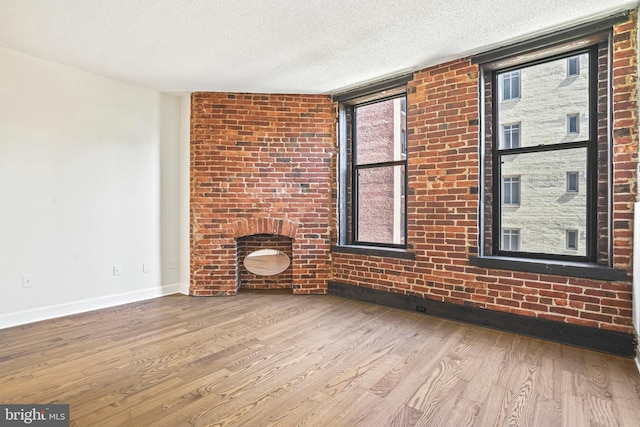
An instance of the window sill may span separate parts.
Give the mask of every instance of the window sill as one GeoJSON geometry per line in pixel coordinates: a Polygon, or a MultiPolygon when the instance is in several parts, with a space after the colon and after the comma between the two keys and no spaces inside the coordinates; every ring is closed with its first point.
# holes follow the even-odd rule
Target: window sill
{"type": "Polygon", "coordinates": [[[375,256],[404,259],[415,259],[415,253],[407,251],[406,249],[401,249],[381,247],[348,245],[343,245],[339,246],[331,246],[331,252],[338,253],[343,253],[375,256]]]}
{"type": "Polygon", "coordinates": [[[469,257],[470,265],[481,267],[544,274],[574,277],[607,281],[627,281],[627,275],[626,271],[589,263],[569,262],[546,260],[537,260],[518,258],[491,256],[483,257],[469,257]]]}

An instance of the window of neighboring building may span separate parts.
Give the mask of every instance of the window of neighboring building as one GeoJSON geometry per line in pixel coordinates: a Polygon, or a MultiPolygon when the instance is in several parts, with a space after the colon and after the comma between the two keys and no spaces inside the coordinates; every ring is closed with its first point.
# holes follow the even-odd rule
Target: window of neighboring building
{"type": "Polygon", "coordinates": [[[576,230],[566,230],[566,249],[574,251],[578,249],[578,231],[576,230]]]}
{"type": "Polygon", "coordinates": [[[579,173],[577,172],[567,172],[566,175],[566,191],[574,193],[579,191],[579,173]]]}
{"type": "Polygon", "coordinates": [[[502,240],[501,249],[504,251],[518,251],[520,246],[520,230],[516,229],[503,229],[501,235],[502,233],[502,240]]]}
{"type": "Polygon", "coordinates": [[[520,176],[510,176],[508,177],[503,177],[503,191],[502,196],[504,205],[520,205],[520,176]]]}
{"type": "Polygon", "coordinates": [[[567,76],[576,76],[580,74],[580,58],[579,56],[575,56],[573,57],[567,58],[567,76]]]}
{"type": "Polygon", "coordinates": [[[406,221],[407,152],[406,85],[371,93],[359,94],[355,97],[339,101],[340,115],[340,130],[339,134],[340,158],[340,240],[340,245],[381,246],[395,248],[406,248],[406,221]]]}
{"type": "Polygon", "coordinates": [[[509,124],[505,125],[502,125],[502,135],[501,148],[504,149],[518,148],[520,145],[520,124],[509,124]]]}
{"type": "Polygon", "coordinates": [[[580,125],[579,114],[571,114],[567,115],[567,133],[571,135],[576,135],[580,133],[580,125]]]}
{"type": "Polygon", "coordinates": [[[515,70],[500,75],[500,84],[502,96],[501,100],[505,101],[520,98],[520,70],[515,70]]]}

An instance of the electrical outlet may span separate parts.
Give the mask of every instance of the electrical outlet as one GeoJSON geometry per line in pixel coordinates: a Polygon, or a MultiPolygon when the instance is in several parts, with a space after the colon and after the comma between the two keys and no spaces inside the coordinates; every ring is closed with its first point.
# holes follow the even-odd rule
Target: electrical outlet
{"type": "Polygon", "coordinates": [[[142,272],[145,273],[149,273],[150,271],[150,267],[149,263],[143,263],[142,268],[142,272]]]}
{"type": "Polygon", "coordinates": [[[114,265],[113,268],[113,276],[120,276],[121,274],[121,265],[114,265]]]}
{"type": "Polygon", "coordinates": [[[427,308],[425,306],[421,306],[417,305],[416,307],[416,311],[421,313],[425,313],[427,312],[427,308]]]}
{"type": "Polygon", "coordinates": [[[24,274],[22,278],[22,287],[25,288],[29,288],[33,287],[34,279],[34,275],[32,274],[24,274]]]}

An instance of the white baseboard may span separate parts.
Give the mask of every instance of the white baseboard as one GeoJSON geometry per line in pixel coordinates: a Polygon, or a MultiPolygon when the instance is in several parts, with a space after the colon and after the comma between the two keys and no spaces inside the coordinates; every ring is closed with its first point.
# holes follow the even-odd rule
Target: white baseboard
{"type": "MultiPolygon", "coordinates": [[[[6,328],[49,319],[120,305],[159,297],[179,293],[183,293],[184,285],[180,284],[173,284],[160,287],[152,288],[95,298],[38,308],[0,315],[0,329],[6,328]]],[[[187,292],[188,296],[188,286],[186,286],[187,292]]]]}
{"type": "Polygon", "coordinates": [[[188,284],[178,284],[179,288],[178,292],[185,295],[190,295],[190,288],[188,284]]]}

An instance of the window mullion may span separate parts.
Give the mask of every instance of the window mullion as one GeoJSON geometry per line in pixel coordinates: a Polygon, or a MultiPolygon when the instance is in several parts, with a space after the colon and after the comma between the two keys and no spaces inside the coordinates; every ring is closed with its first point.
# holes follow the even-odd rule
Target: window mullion
{"type": "Polygon", "coordinates": [[[387,162],[371,163],[355,165],[358,169],[364,169],[381,167],[398,166],[406,165],[407,161],[403,159],[401,160],[389,161],[387,162]]]}
{"type": "Polygon", "coordinates": [[[497,149],[501,155],[514,154],[523,154],[541,152],[550,152],[571,149],[586,147],[590,147],[593,143],[593,139],[587,139],[589,140],[571,142],[567,143],[552,144],[532,146],[528,147],[522,147],[510,149],[497,149]]]}

